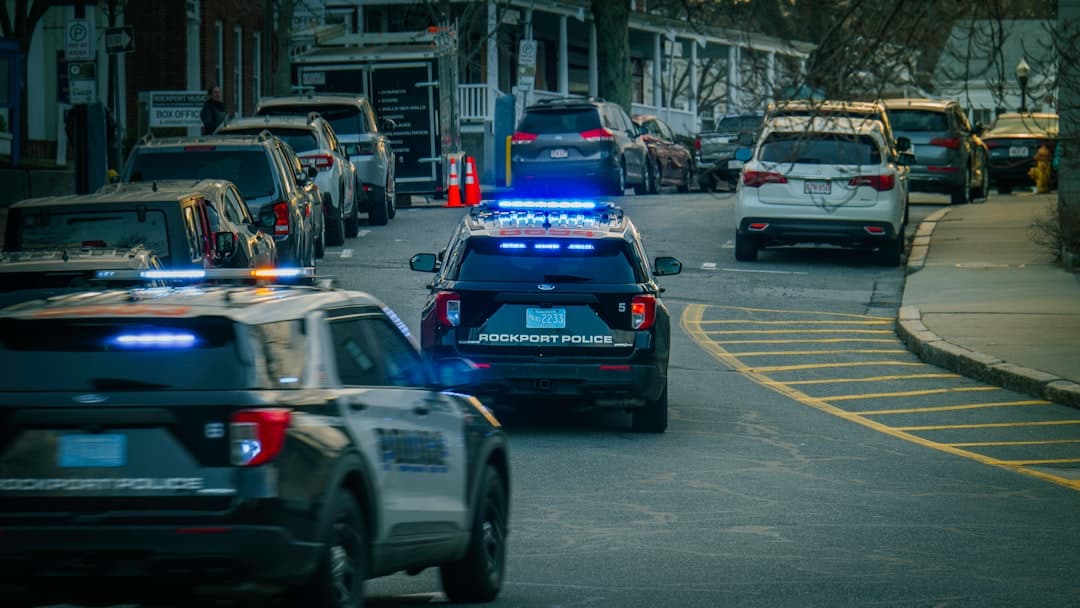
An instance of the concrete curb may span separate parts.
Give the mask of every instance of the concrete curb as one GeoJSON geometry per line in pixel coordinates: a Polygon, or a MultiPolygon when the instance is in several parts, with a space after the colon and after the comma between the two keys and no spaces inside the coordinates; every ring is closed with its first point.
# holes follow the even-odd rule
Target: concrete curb
{"type": "MultiPolygon", "coordinates": [[[[1059,377],[1049,373],[1012,364],[993,356],[950,343],[933,333],[922,321],[922,313],[918,307],[905,305],[900,308],[895,329],[898,336],[913,353],[926,362],[984,382],[1071,407],[1080,409],[1080,384],[1059,377]]],[[[937,222],[948,213],[949,209],[944,209],[929,216],[917,229],[907,264],[908,275],[924,268],[931,235],[937,222]]]]}

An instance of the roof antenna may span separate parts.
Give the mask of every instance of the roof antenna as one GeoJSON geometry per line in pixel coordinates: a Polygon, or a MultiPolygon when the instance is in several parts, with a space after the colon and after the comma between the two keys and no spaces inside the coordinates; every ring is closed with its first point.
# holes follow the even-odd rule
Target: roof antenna
{"type": "Polygon", "coordinates": [[[159,191],[158,190],[158,186],[155,180],[152,185],[152,190],[155,192],[159,191]]]}

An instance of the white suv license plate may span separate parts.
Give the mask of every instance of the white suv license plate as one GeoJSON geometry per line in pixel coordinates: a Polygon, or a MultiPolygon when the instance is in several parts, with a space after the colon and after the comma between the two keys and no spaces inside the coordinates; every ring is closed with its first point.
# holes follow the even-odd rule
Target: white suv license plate
{"type": "Polygon", "coordinates": [[[57,463],[61,468],[121,467],[126,464],[126,437],[121,434],[72,434],[59,436],[57,463]]]}
{"type": "Polygon", "coordinates": [[[831,181],[825,180],[806,180],[804,183],[804,193],[814,195],[831,195],[831,181]]]}
{"type": "Polygon", "coordinates": [[[566,313],[564,308],[526,308],[526,329],[564,329],[566,326],[566,313]]]}
{"type": "Polygon", "coordinates": [[[568,158],[568,150],[564,149],[552,149],[550,153],[550,158],[568,158]]]}

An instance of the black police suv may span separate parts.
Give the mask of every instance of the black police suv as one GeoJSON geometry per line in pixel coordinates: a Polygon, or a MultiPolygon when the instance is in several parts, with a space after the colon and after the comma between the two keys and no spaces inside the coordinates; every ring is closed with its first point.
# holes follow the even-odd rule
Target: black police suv
{"type": "Polygon", "coordinates": [[[4,608],[66,602],[83,604],[172,599],[190,591],[213,596],[284,595],[288,605],[311,607],[361,607],[366,578],[439,566],[443,589],[453,602],[481,602],[495,599],[503,582],[510,494],[507,442],[496,418],[474,397],[452,392],[441,378],[462,377],[463,365],[438,371],[422,357],[398,316],[368,294],[316,287],[215,285],[88,292],[25,302],[0,311],[0,539],[0,595],[4,608]]]}
{"type": "Polygon", "coordinates": [[[469,209],[441,254],[423,253],[412,256],[411,269],[436,273],[421,318],[421,348],[433,360],[466,356],[480,367],[470,391],[491,399],[494,407],[527,400],[544,400],[544,407],[564,404],[631,409],[633,430],[658,433],[666,431],[668,415],[667,382],[671,323],[655,276],[679,274],[682,264],[673,257],[657,257],[651,267],[640,234],[622,209],[608,202],[503,200],[486,202],[469,209]]]}

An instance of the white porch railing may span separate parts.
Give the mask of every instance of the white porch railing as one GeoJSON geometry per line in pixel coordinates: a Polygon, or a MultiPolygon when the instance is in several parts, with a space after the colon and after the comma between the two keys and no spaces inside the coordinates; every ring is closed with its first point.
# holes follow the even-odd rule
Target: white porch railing
{"type": "Polygon", "coordinates": [[[459,84],[458,89],[459,115],[460,121],[484,121],[492,119],[493,109],[489,107],[489,87],[485,84],[459,84]]]}

